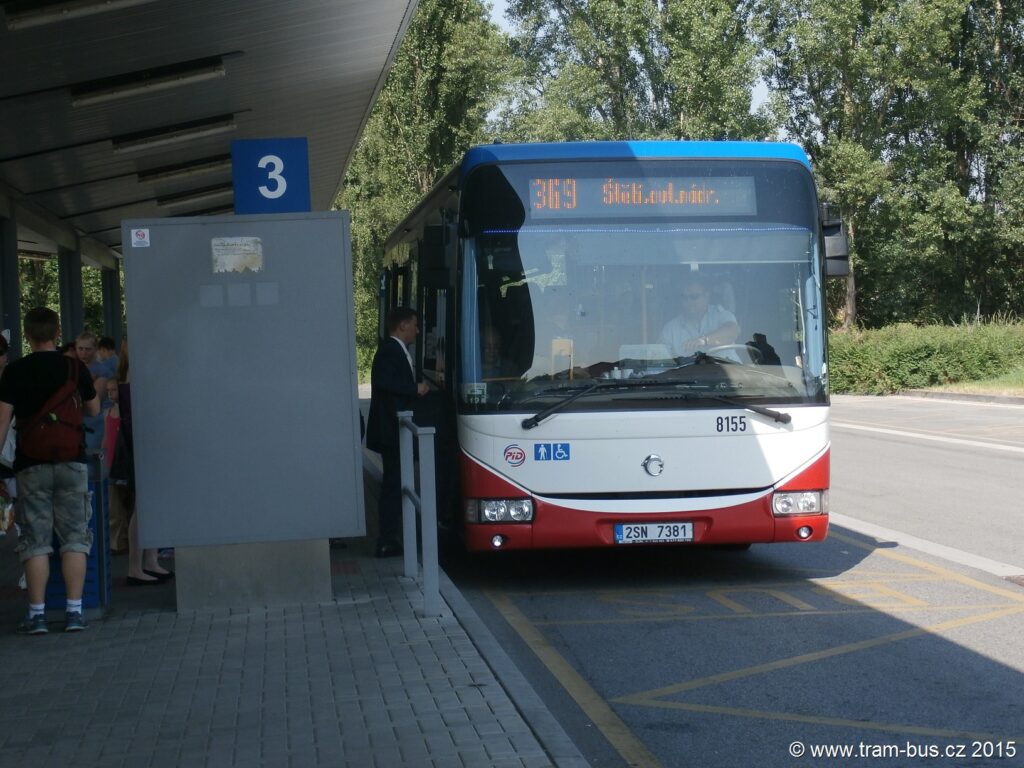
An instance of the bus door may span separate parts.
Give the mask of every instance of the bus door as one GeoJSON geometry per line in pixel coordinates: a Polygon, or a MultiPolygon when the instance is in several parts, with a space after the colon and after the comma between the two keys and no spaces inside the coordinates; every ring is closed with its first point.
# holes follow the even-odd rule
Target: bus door
{"type": "Polygon", "coordinates": [[[451,373],[448,368],[453,359],[451,351],[454,347],[453,330],[454,294],[451,271],[446,265],[446,247],[441,226],[427,226],[415,260],[418,265],[418,310],[420,318],[419,350],[422,376],[431,386],[431,391],[416,402],[414,421],[421,426],[435,427],[435,484],[437,495],[439,522],[446,527],[454,527],[454,508],[457,502],[457,435],[451,373]]]}

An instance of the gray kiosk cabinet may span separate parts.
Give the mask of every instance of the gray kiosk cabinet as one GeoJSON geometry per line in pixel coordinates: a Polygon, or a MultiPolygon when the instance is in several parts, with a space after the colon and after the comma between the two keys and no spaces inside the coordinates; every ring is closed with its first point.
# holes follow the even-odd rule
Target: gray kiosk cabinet
{"type": "Polygon", "coordinates": [[[178,610],[197,607],[325,601],[332,599],[328,539],[365,534],[348,215],[344,212],[133,220],[122,223],[140,541],[144,547],[175,547],[178,610]]]}

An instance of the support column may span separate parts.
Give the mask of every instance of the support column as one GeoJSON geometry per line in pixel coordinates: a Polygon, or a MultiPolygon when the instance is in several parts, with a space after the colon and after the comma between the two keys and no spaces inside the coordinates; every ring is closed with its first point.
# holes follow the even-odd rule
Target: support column
{"type": "Polygon", "coordinates": [[[17,240],[17,225],[14,219],[0,215],[0,329],[10,329],[10,360],[20,357],[22,340],[20,297],[20,285],[18,273],[17,240]]]}
{"type": "Polygon", "coordinates": [[[115,349],[119,349],[123,337],[122,316],[122,307],[120,287],[120,262],[116,262],[113,269],[103,268],[101,272],[101,280],[104,320],[104,335],[110,336],[115,341],[115,349]]]}
{"type": "Polygon", "coordinates": [[[81,259],[80,253],[60,246],[58,252],[58,280],[60,296],[60,316],[63,342],[72,341],[84,328],[84,308],[82,284],[81,259]]]}

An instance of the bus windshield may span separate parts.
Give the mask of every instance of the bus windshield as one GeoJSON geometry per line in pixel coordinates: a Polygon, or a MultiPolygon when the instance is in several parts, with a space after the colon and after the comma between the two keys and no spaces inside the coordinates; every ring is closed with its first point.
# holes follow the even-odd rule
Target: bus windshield
{"type": "Polygon", "coordinates": [[[809,170],[794,162],[747,160],[620,160],[483,166],[470,173],[463,190],[458,393],[463,411],[537,411],[585,387],[588,391],[572,403],[573,410],[721,407],[722,402],[792,404],[825,402],[824,301],[819,267],[816,199],[809,170]]]}

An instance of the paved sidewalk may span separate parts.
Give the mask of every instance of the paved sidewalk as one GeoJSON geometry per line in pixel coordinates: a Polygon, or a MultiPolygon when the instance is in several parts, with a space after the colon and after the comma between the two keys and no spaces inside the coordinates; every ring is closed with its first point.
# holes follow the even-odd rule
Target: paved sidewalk
{"type": "Polygon", "coordinates": [[[112,607],[84,633],[65,634],[52,622],[49,636],[21,637],[12,631],[25,606],[24,593],[16,588],[17,568],[10,536],[0,543],[0,766],[82,766],[139,768],[165,766],[303,766],[561,766],[582,768],[586,762],[453,585],[442,576],[443,616],[422,619],[420,586],[402,577],[401,559],[372,559],[366,540],[354,540],[345,549],[332,549],[334,602],[277,608],[176,612],[173,585],[124,587],[125,556],[114,557],[115,588],[112,607]]]}

